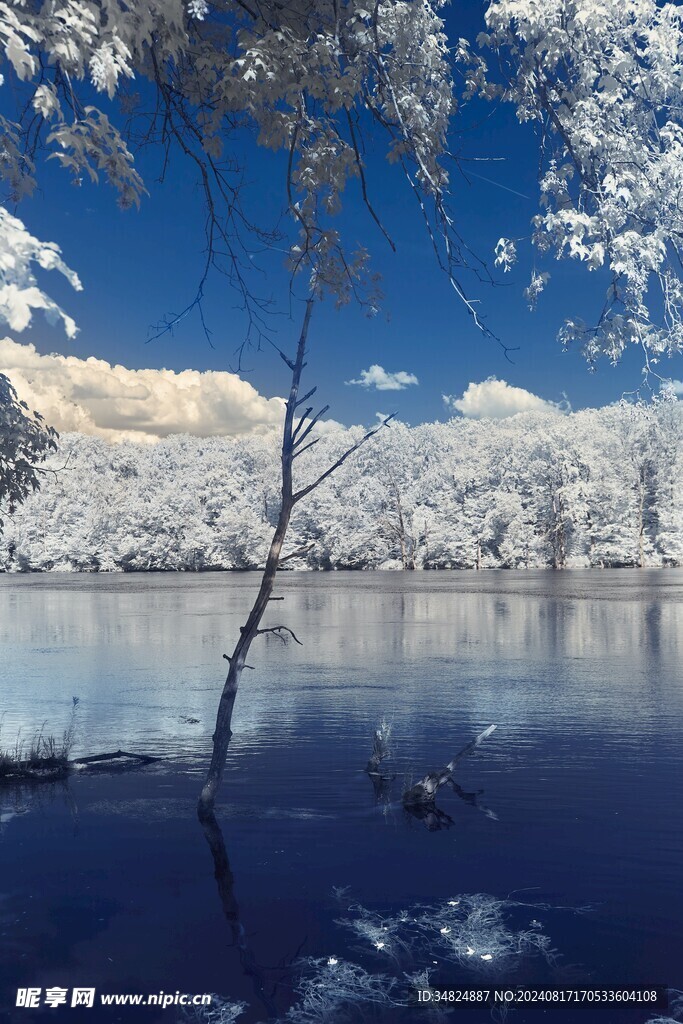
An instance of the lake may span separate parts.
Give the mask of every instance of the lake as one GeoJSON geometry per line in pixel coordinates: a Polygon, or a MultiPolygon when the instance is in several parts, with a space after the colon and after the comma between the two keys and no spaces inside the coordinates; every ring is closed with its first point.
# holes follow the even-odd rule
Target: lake
{"type": "MultiPolygon", "coordinates": [[[[62,734],[77,696],[75,755],[123,749],[162,757],[153,765],[126,772],[81,772],[66,784],[0,792],[0,1019],[116,1021],[387,1021],[452,1019],[407,1001],[406,974],[448,988],[683,986],[683,570],[281,574],[269,622],[291,626],[304,647],[263,637],[253,646],[236,705],[234,736],[216,812],[224,843],[201,830],[194,813],[229,652],[259,580],[255,574],[0,576],[0,710],[4,748],[39,729],[62,734]],[[168,1009],[15,1007],[17,987],[94,987],[98,993],[217,993],[225,1002],[220,1016],[168,1009]],[[404,812],[400,798],[405,783],[441,766],[491,722],[498,730],[457,771],[458,790],[441,789],[437,814],[421,820],[404,812]],[[392,724],[391,784],[375,788],[363,769],[370,755],[373,731],[383,717],[392,724]]],[[[610,1006],[535,1006],[510,1010],[509,1021],[645,1022],[657,1015],[647,1004],[610,1006]]],[[[482,1005],[459,1007],[455,1016],[472,1024],[506,1017],[482,1005]]]]}

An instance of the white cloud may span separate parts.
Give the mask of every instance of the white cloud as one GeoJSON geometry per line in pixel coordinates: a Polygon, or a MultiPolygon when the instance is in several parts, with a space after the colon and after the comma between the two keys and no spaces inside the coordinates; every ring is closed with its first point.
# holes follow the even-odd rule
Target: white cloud
{"type": "Polygon", "coordinates": [[[564,405],[545,400],[525,389],[509,385],[507,382],[492,377],[480,383],[471,382],[460,398],[444,395],[443,400],[449,409],[457,411],[466,417],[479,419],[484,418],[499,419],[509,417],[522,412],[543,412],[560,413],[564,411],[564,405]]]}
{"type": "Polygon", "coordinates": [[[23,345],[6,338],[0,341],[0,368],[12,381],[20,398],[39,411],[49,423],[61,431],[77,431],[115,441],[155,441],[170,434],[187,433],[198,436],[237,436],[266,432],[281,425],[284,402],[279,398],[266,399],[249,383],[230,372],[185,370],[178,373],[163,369],[133,370],[92,357],[85,360],[72,356],[40,355],[32,344],[23,345]]]}
{"type": "Polygon", "coordinates": [[[671,380],[670,383],[670,387],[676,395],[683,396],[683,380],[671,380]]]}
{"type": "Polygon", "coordinates": [[[406,371],[388,372],[381,365],[373,364],[369,369],[361,371],[360,378],[346,381],[346,385],[359,385],[366,388],[373,387],[377,390],[404,390],[407,386],[419,384],[418,378],[413,374],[406,371]]]}

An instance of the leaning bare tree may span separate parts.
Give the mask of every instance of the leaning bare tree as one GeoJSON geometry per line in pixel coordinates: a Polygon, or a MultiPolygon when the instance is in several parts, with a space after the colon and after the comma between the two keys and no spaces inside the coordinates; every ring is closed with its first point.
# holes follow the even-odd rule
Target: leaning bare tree
{"type": "Polygon", "coordinates": [[[204,818],[212,815],[217,791],[220,784],[230,740],[233,709],[240,681],[252,643],[260,635],[275,634],[284,640],[288,637],[300,643],[293,631],[284,624],[261,626],[264,615],[271,600],[278,568],[284,562],[303,553],[300,549],[283,556],[282,550],[294,506],[314,490],[366,442],[387,424],[392,417],[388,417],[358,440],[311,483],[295,490],[293,469],[295,459],[316,444],[319,438],[310,436],[327,407],[312,415],[314,407],[307,407],[300,416],[297,411],[315,394],[315,386],[300,398],[300,387],[307,349],[310,324],[316,298],[312,295],[306,302],[304,318],[295,356],[292,360],[283,353],[283,357],[291,371],[290,393],[286,404],[281,453],[281,506],[258,593],[232,654],[224,656],[230,665],[220,700],[213,740],[212,756],[206,780],[199,801],[199,814],[204,818]]]}

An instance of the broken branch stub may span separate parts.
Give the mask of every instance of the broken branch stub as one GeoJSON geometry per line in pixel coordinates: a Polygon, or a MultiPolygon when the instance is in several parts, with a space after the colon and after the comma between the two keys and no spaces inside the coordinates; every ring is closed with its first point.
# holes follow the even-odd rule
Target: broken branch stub
{"type": "Polygon", "coordinates": [[[373,732],[373,743],[371,755],[365,769],[368,774],[373,775],[380,775],[380,766],[382,762],[390,753],[390,747],[389,743],[392,729],[392,726],[384,718],[373,732]]]}

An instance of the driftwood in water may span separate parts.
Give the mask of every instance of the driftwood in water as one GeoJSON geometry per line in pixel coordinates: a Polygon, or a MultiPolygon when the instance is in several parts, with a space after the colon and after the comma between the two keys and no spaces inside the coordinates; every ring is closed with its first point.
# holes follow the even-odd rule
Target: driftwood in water
{"type": "Polygon", "coordinates": [[[119,749],[114,752],[84,757],[75,759],[68,763],[72,765],[87,765],[127,758],[137,761],[142,764],[150,764],[161,759],[153,756],[133,753],[125,751],[119,749]]]}
{"type": "Polygon", "coordinates": [[[494,732],[497,726],[491,725],[466,746],[440,771],[434,772],[427,775],[415,785],[408,789],[403,796],[403,803],[408,807],[419,805],[430,805],[434,803],[437,792],[444,785],[453,782],[453,773],[458,763],[466,756],[472,752],[487,738],[494,732]]]}
{"type": "Polygon", "coordinates": [[[119,750],[112,752],[69,760],[65,758],[46,758],[30,760],[19,760],[4,768],[0,775],[0,784],[15,784],[25,782],[54,782],[66,779],[75,768],[86,768],[118,770],[145,765],[158,761],[158,757],[119,750]]]}

